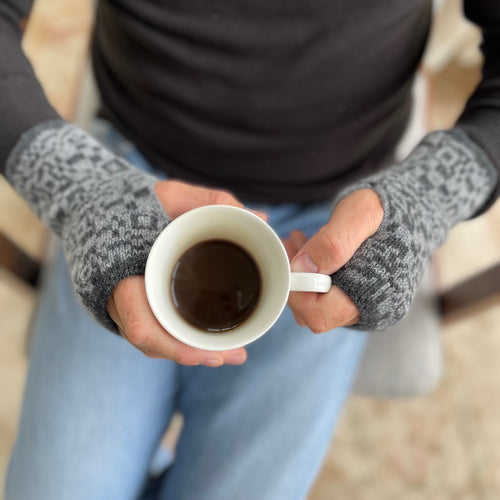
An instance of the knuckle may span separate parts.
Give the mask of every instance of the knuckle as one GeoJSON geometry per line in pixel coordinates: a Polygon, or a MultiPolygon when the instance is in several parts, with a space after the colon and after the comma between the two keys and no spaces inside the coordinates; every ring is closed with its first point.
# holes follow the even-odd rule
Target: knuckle
{"type": "Polygon", "coordinates": [[[294,314],[298,314],[300,316],[304,318],[311,316],[311,310],[314,306],[314,299],[313,294],[308,293],[304,292],[294,292],[289,293],[288,304],[294,314]]]}
{"type": "Polygon", "coordinates": [[[360,208],[366,221],[371,228],[376,231],[380,225],[382,221],[383,215],[383,208],[382,203],[380,198],[376,192],[370,189],[365,189],[360,191],[362,195],[360,202],[360,208]]]}
{"type": "Polygon", "coordinates": [[[189,353],[182,351],[177,350],[172,353],[172,355],[171,359],[176,362],[182,365],[190,365],[195,364],[193,360],[191,355],[189,353]]]}
{"type": "Polygon", "coordinates": [[[212,204],[221,205],[233,205],[235,204],[235,200],[233,196],[229,193],[226,191],[212,191],[210,200],[212,204]]]}
{"type": "Polygon", "coordinates": [[[185,353],[181,352],[176,352],[174,351],[171,355],[173,360],[178,363],[183,365],[187,363],[188,361],[188,357],[185,353]]]}
{"type": "Polygon", "coordinates": [[[327,230],[324,227],[319,234],[321,238],[321,243],[323,247],[328,249],[328,254],[333,262],[344,263],[348,260],[349,254],[347,242],[338,236],[334,239],[329,235],[327,230]]]}
{"type": "Polygon", "coordinates": [[[143,348],[139,350],[147,357],[151,359],[157,359],[160,357],[152,350],[143,348]]]}
{"type": "Polygon", "coordinates": [[[170,345],[166,354],[166,357],[171,360],[178,363],[183,364],[184,364],[185,360],[185,354],[182,349],[181,350],[179,346],[174,345],[170,345]]]}
{"type": "Polygon", "coordinates": [[[327,321],[325,317],[321,314],[317,313],[306,322],[308,326],[312,332],[317,334],[324,333],[329,330],[327,321]]]}
{"type": "Polygon", "coordinates": [[[350,305],[340,307],[336,312],[336,321],[339,326],[350,324],[358,315],[357,311],[354,307],[350,305]]]}
{"type": "Polygon", "coordinates": [[[126,336],[129,342],[135,346],[143,346],[146,342],[148,338],[147,332],[145,330],[142,326],[141,322],[133,319],[134,320],[130,320],[126,326],[126,336]]]}
{"type": "Polygon", "coordinates": [[[296,322],[301,326],[306,326],[305,322],[304,321],[301,316],[294,312],[293,311],[293,315],[296,322]]]}

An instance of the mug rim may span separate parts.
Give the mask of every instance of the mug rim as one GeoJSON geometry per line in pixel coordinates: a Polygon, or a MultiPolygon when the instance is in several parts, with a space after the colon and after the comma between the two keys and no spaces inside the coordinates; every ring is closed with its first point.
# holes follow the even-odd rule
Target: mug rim
{"type": "MultiPolygon", "coordinates": [[[[289,294],[291,279],[290,266],[286,250],[281,240],[274,230],[268,223],[252,212],[244,208],[225,205],[209,205],[196,208],[182,214],[169,223],[161,232],[151,247],[145,267],[145,285],[148,302],[155,317],[163,328],[176,339],[195,348],[216,351],[228,350],[248,345],[264,335],[274,324],[278,319],[286,306],[289,294]],[[265,231],[272,239],[280,250],[279,262],[287,269],[277,270],[281,282],[274,294],[280,293],[279,297],[273,300],[277,303],[273,308],[273,314],[268,314],[264,322],[261,318],[262,325],[253,333],[241,334],[246,324],[251,322],[252,315],[237,327],[226,332],[216,333],[206,332],[187,323],[177,311],[169,305],[166,309],[173,310],[177,318],[169,317],[164,305],[166,301],[157,299],[159,294],[155,291],[159,278],[155,271],[162,266],[158,263],[164,247],[168,247],[169,235],[183,225],[187,219],[196,217],[200,212],[204,212],[204,217],[221,215],[224,211],[227,215],[233,212],[242,215],[265,231]],[[186,330],[180,331],[172,326],[176,323],[182,323],[186,330]]],[[[229,237],[225,239],[246,248],[237,239],[233,240],[229,237]]],[[[257,257],[250,250],[250,253],[260,267],[257,257]]],[[[184,251],[192,245],[184,245],[184,251]]],[[[262,301],[262,296],[256,310],[258,310],[262,301]]],[[[196,242],[206,241],[203,237],[196,242]]],[[[273,277],[266,277],[270,282],[273,277]]],[[[163,267],[168,267],[165,263],[163,267]]]]}

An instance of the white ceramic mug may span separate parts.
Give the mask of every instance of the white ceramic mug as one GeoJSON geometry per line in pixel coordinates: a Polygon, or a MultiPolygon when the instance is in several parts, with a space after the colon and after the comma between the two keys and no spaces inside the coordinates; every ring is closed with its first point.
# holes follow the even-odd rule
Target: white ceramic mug
{"type": "Polygon", "coordinates": [[[291,273],[287,253],[280,239],[270,226],[256,215],[244,209],[228,206],[212,205],[194,209],[181,215],[168,225],[158,237],[151,249],[146,266],[145,277],[147,298],[154,314],[161,325],[174,337],[188,345],[207,350],[227,350],[243,346],[257,339],[269,330],[279,317],[285,307],[290,291],[328,292],[331,287],[331,279],[328,275],[313,273],[291,273]],[[212,333],[196,328],[185,320],[175,308],[171,293],[171,279],[174,268],[181,256],[190,248],[198,243],[208,240],[225,240],[243,247],[253,258],[260,271],[261,279],[261,287],[260,300],[253,313],[240,325],[228,331],[217,333],[212,333]]]}

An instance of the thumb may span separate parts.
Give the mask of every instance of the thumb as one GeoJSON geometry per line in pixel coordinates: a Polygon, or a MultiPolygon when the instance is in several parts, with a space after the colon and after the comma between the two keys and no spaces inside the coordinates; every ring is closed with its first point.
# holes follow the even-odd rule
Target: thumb
{"type": "Polygon", "coordinates": [[[372,189],[362,189],[353,192],[346,196],[337,206],[327,224],[307,242],[297,253],[291,263],[291,270],[295,272],[318,272],[326,274],[333,274],[346,263],[365,240],[376,232],[383,218],[383,210],[381,202],[378,196],[372,189]]]}

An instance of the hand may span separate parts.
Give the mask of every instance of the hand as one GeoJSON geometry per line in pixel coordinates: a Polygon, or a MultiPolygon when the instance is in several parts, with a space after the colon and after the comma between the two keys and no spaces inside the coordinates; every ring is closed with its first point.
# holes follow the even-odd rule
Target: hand
{"type": "MultiPolygon", "coordinates": [[[[377,194],[369,189],[361,189],[348,195],[339,203],[327,224],[308,241],[305,235],[299,231],[293,231],[289,239],[284,244],[291,259],[291,270],[297,272],[317,272],[331,275],[345,264],[364,241],[375,233],[382,222],[383,210],[381,202],[377,194]]],[[[300,325],[309,327],[314,333],[322,333],[340,326],[354,325],[360,321],[359,310],[349,297],[338,287],[332,286],[331,290],[325,294],[306,292],[290,292],[289,304],[296,320],[300,325]]]]}
{"type": "MultiPolygon", "coordinates": [[[[135,275],[124,279],[117,284],[108,303],[108,311],[123,337],[135,347],[151,358],[166,358],[184,365],[202,365],[214,367],[224,364],[243,364],[246,359],[246,350],[242,348],[218,352],[206,351],[189,346],[176,339],[163,329],[150,309],[146,294],[144,276],[135,275]]],[[[239,207],[244,207],[234,196],[227,192],[219,190],[214,190],[192,185],[177,181],[170,180],[157,182],[155,189],[156,194],[166,213],[171,220],[188,211],[197,207],[208,205],[229,205],[239,207]]],[[[257,214],[264,218],[264,214],[257,214]]]]}

